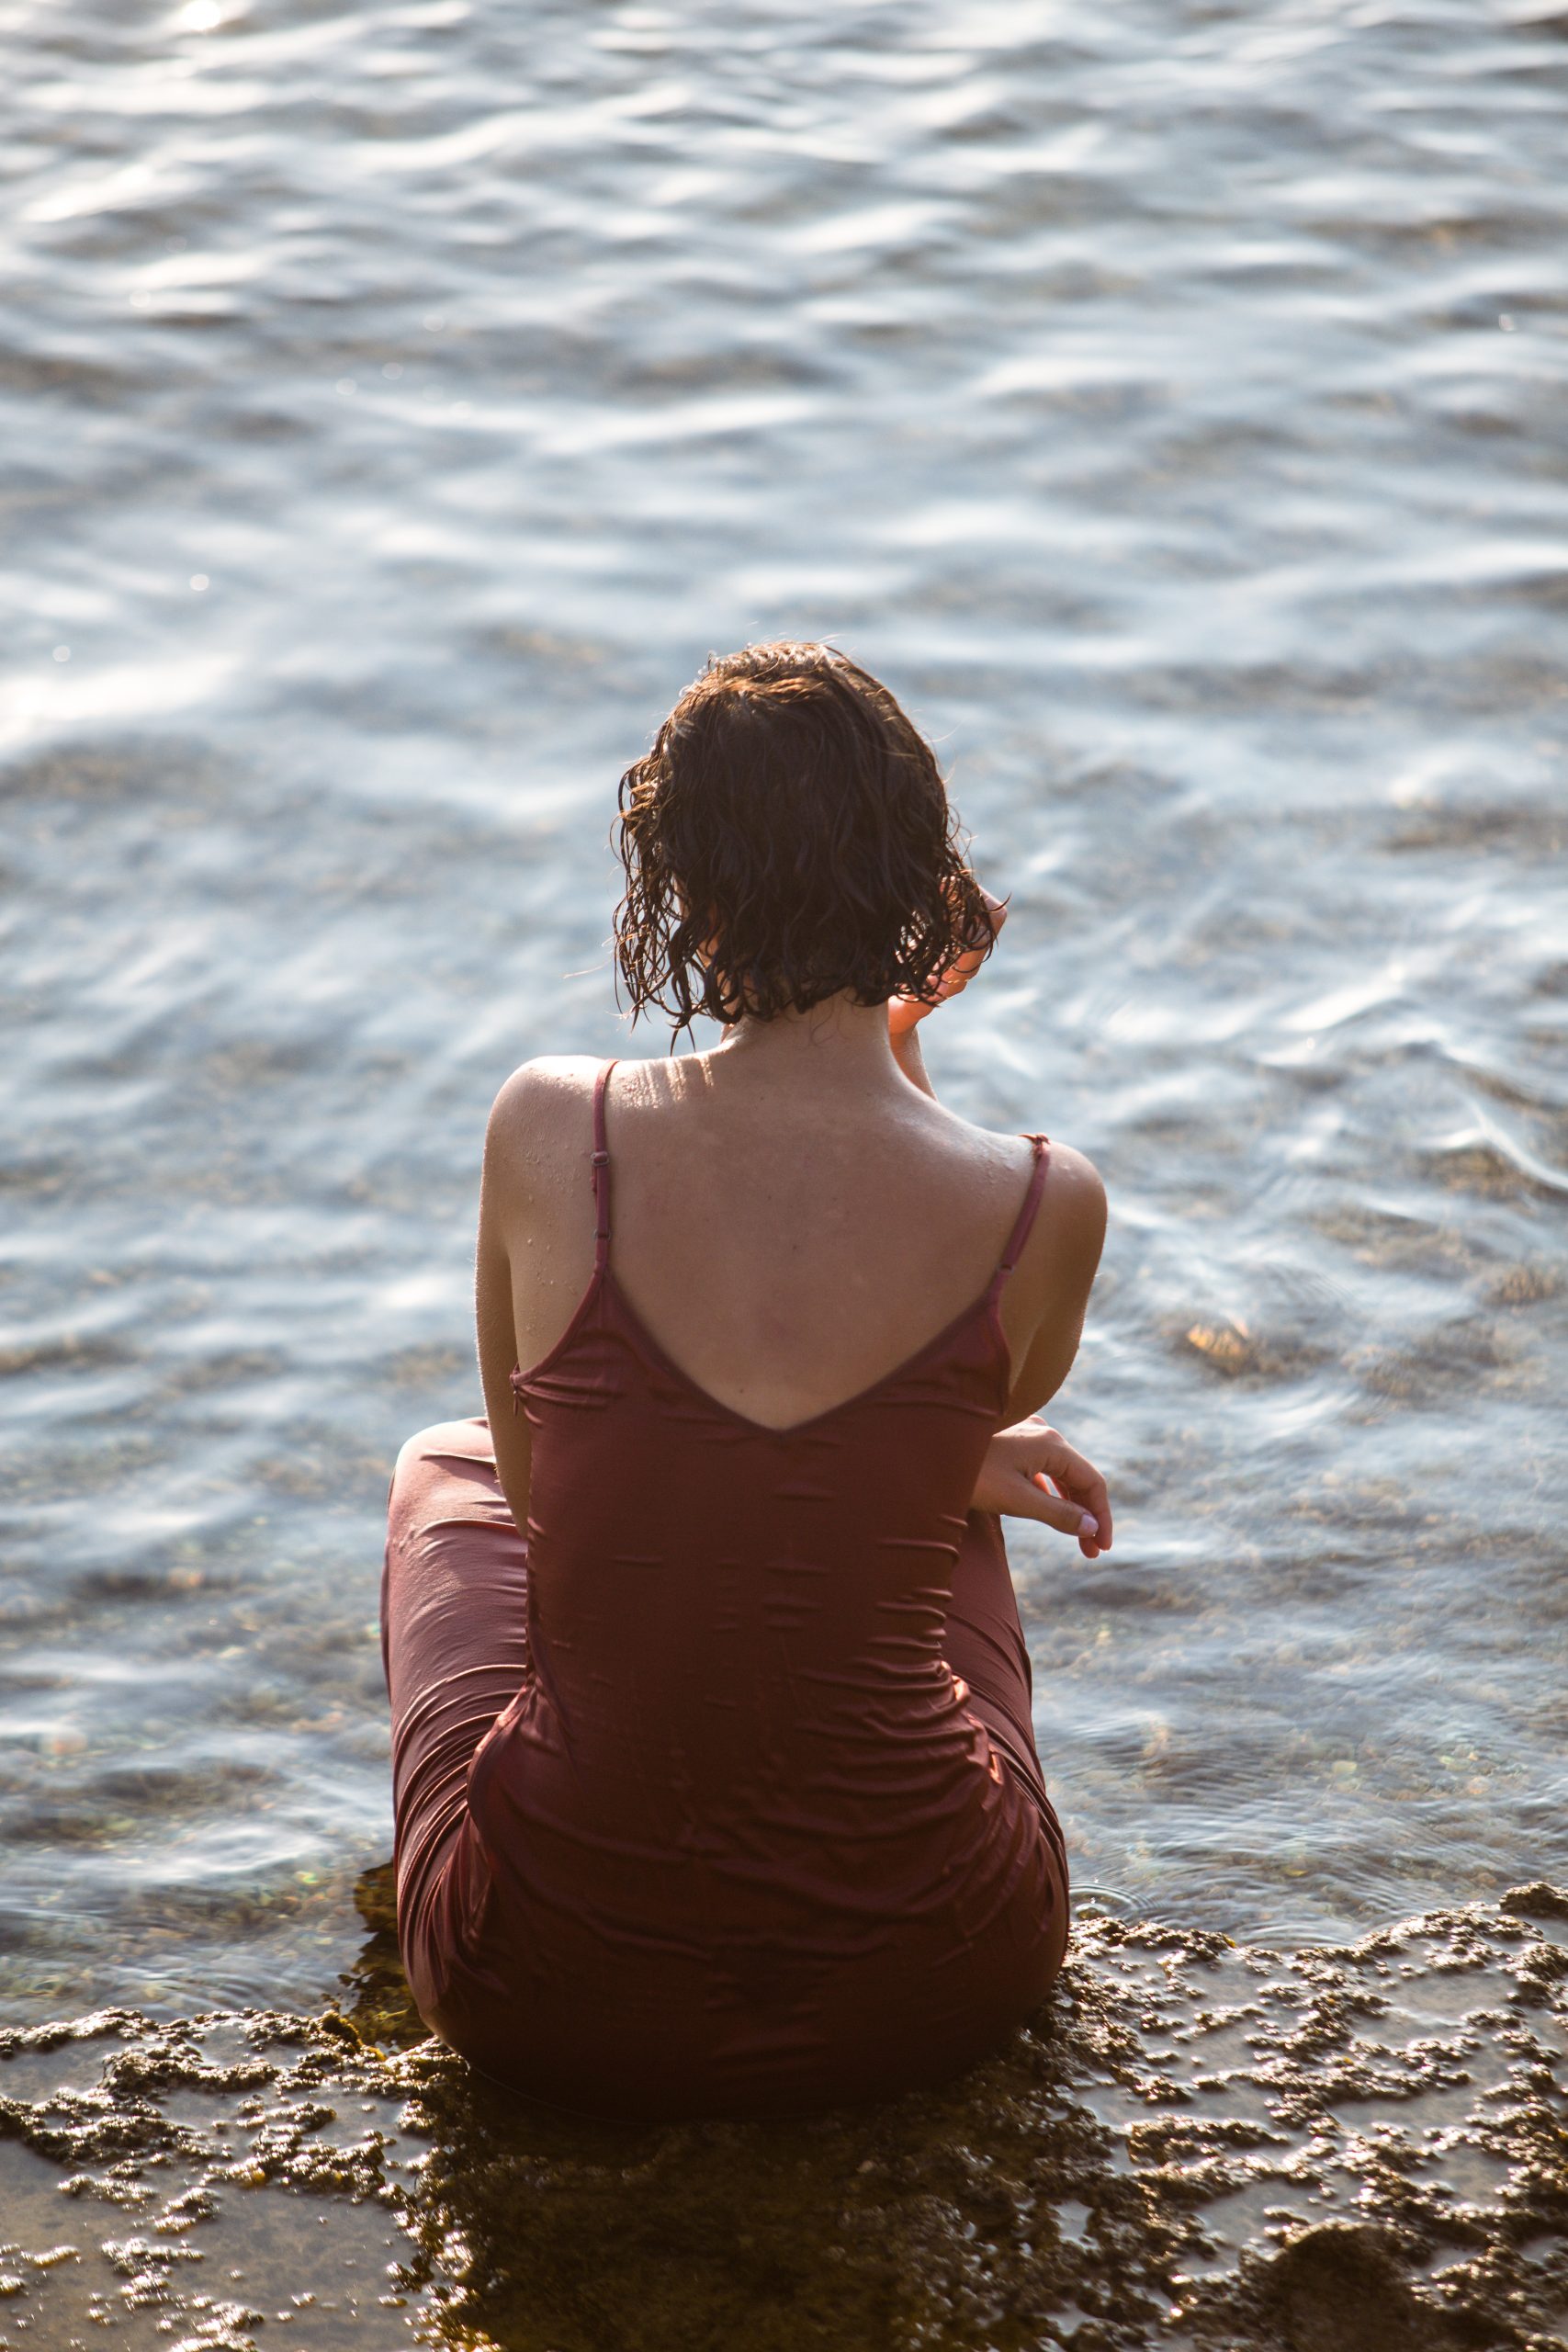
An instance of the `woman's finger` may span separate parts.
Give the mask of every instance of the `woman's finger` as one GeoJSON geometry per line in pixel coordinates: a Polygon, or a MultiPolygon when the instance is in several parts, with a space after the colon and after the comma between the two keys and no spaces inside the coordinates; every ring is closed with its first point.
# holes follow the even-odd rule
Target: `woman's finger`
{"type": "Polygon", "coordinates": [[[1031,1471],[1044,1470],[1057,1488],[1097,1520],[1099,1530],[1099,1548],[1104,1550],[1111,1548],[1112,1526],[1110,1500],[1103,1476],[1088,1458],[1072,1447],[1050,1426],[1040,1422],[1038,1440],[1025,1440],[1031,1471]]]}
{"type": "MultiPolygon", "coordinates": [[[[953,964],[940,984],[941,993],[944,999],[959,993],[980,968],[987,950],[977,947],[964,951],[953,964]]],[[[985,902],[990,922],[993,943],[1006,920],[1008,911],[1007,902],[982,888],[980,894],[985,902]]]]}
{"type": "Polygon", "coordinates": [[[1106,1546],[1098,1515],[1085,1508],[1073,1497],[1052,1498],[1051,1484],[1044,1473],[1037,1473],[1030,1483],[1047,1499],[1056,1499],[1061,1517],[1053,1516],[1049,1523],[1060,1526],[1063,1532],[1077,1537],[1088,1556],[1093,1557],[1106,1546]]]}
{"type": "Polygon", "coordinates": [[[1022,1476],[1018,1481],[1016,1498],[1010,1499],[1009,1515],[1026,1517],[1050,1526],[1066,1534],[1095,1542],[1098,1538],[1098,1522],[1075,1501],[1054,1491],[1043,1473],[1022,1476]]]}
{"type": "Polygon", "coordinates": [[[1080,1458],[1069,1468],[1051,1467],[1048,1474],[1058,1488],[1071,1500],[1094,1516],[1099,1525],[1101,1548],[1110,1548],[1111,1531],[1111,1505],[1104,1479],[1093,1466],[1080,1458]]]}
{"type": "Polygon", "coordinates": [[[1052,1494],[1044,1473],[1036,1473],[1030,1483],[1045,1505],[1044,1509],[1019,1515],[1037,1516],[1047,1523],[1077,1539],[1085,1556],[1093,1559],[1107,1547],[1103,1532],[1096,1515],[1067,1498],[1058,1498],[1052,1494]]]}
{"type": "MultiPolygon", "coordinates": [[[[953,970],[959,977],[958,983],[960,987],[980,968],[987,950],[977,947],[966,951],[957,959],[953,970]]],[[[1005,902],[982,890],[990,922],[993,944],[1008,916],[1005,902]]]]}

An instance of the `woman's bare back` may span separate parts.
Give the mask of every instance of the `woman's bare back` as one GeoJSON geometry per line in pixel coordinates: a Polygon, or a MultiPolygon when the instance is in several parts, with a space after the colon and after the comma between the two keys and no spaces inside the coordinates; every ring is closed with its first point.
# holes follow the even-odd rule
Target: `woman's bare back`
{"type": "MultiPolygon", "coordinates": [[[[1030,1183],[1033,1149],[1024,1136],[991,1134],[954,1116],[907,1076],[887,1048],[886,1017],[875,1008],[838,1007],[830,1023],[771,1024],[760,1051],[731,1044],[705,1055],[616,1064],[607,1098],[615,1279],[655,1341],[687,1377],[732,1411],[771,1427],[789,1429],[859,1395],[915,1353],[985,1294],[1030,1183]]],[[[525,1064],[502,1090],[487,1146],[479,1304],[487,1400],[495,1373],[540,1362],[566,1330],[592,1272],[592,1059],[562,1057],[525,1064]],[[505,1277],[492,1265],[488,1283],[497,1346],[486,1349],[486,1236],[504,1237],[505,1277]]],[[[1015,1374],[1010,1412],[1037,1410],[1071,1366],[1103,1228],[1103,1196],[1090,1163],[1060,1143],[1053,1147],[1041,1211],[999,1309],[1015,1374]]]]}

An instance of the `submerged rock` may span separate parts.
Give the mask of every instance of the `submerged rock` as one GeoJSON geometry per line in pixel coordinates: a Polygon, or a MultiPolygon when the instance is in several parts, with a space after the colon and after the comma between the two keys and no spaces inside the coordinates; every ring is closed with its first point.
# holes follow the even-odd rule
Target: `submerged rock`
{"type": "Polygon", "coordinates": [[[1163,2346],[1260,2352],[1556,2352],[1568,2312],[1568,2116],[1558,2084],[1568,2049],[1568,1895],[1543,1885],[1381,1929],[1349,1947],[1275,1953],[1152,1924],[1084,1920],[1051,2002],[998,2056],[943,2091],[789,2123],[610,2127],[536,2109],[471,2074],[412,2015],[384,1917],[353,1975],[353,2007],[310,2018],[253,2011],[161,2022],[119,2010],[0,2037],[0,2346],[106,2340],[196,2346],[389,2346],[419,2338],[509,2352],[785,2352],[1074,2346],[1078,2352],[1163,2346]]]}

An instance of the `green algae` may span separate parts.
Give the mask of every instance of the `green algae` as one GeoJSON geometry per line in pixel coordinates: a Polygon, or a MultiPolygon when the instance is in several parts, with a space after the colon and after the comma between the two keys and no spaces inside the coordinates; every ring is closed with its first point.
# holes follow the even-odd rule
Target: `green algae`
{"type": "Polygon", "coordinates": [[[1166,2346],[1201,2352],[1549,2352],[1568,2312],[1568,1896],[1544,1885],[1386,1927],[1351,1945],[1275,1953],[1156,1924],[1086,1918],[1051,2001],[991,2060],[943,2090],[785,2123],[616,2126],[562,2116],[502,2091],[423,2032],[397,1968],[385,1873],[367,1873],[359,1894],[370,1933],[339,2008],[312,2018],[250,2010],[161,2022],[121,2009],[0,2036],[0,2177],[7,2189],[0,2262],[0,2347],[93,2340],[236,2348],[282,2341],[319,2352],[420,2341],[469,2352],[1010,2352],[1069,2343],[1079,2352],[1166,2346]]]}

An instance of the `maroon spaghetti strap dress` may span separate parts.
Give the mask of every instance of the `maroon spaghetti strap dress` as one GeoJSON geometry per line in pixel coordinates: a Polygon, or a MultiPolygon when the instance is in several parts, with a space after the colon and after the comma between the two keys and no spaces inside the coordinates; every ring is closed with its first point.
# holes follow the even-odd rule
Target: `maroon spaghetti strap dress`
{"type": "Polygon", "coordinates": [[[526,1539],[511,1520],[482,1418],[423,1430],[403,1448],[391,1483],[381,1621],[392,1716],[400,1939],[411,1984],[426,2022],[487,2073],[553,2105],[606,2116],[766,2115],[876,2098],[945,2077],[993,2049],[1038,2004],[1060,1965],[1068,1928],[1066,1857],[1033,1745],[1029,1665],[998,1519],[966,1510],[988,1442],[1004,1415],[1010,1367],[997,1302],[1037,1210],[1046,1165],[1043,1136],[1012,1235],[988,1288],[913,1356],[850,1400],[782,1431],[755,1423],[708,1396],[662,1353],[612,1272],[604,1091],[610,1064],[593,1091],[596,1268],[566,1334],[512,1387],[534,1430],[526,1539]]]}

